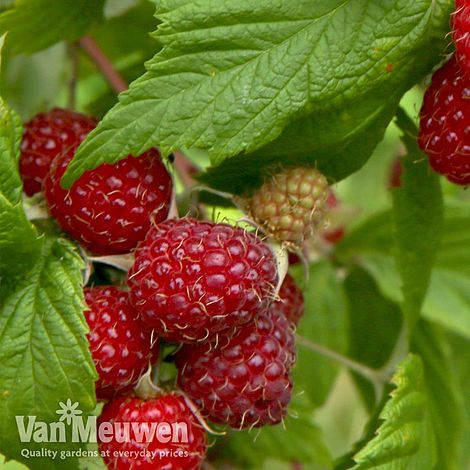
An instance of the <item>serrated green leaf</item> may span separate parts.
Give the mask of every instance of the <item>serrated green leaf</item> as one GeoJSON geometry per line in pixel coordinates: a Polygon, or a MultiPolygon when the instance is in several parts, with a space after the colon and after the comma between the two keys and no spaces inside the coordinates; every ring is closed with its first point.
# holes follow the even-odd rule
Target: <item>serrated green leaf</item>
{"type": "Polygon", "coordinates": [[[418,356],[409,355],[400,365],[392,380],[396,388],[392,391],[390,400],[386,403],[380,415],[383,421],[378,430],[376,436],[360,451],[353,457],[357,464],[353,470],[377,469],[384,470],[421,470],[435,468],[436,454],[436,446],[428,400],[422,362],[418,356]]]}
{"type": "Polygon", "coordinates": [[[13,205],[8,202],[0,192],[0,285],[3,278],[23,272],[31,267],[39,257],[43,240],[39,238],[36,230],[32,224],[28,221],[21,203],[13,205]]]}
{"type": "Polygon", "coordinates": [[[395,239],[397,244],[396,258],[398,270],[400,274],[404,301],[402,307],[409,329],[413,328],[421,313],[421,309],[430,281],[431,273],[441,238],[441,233],[443,222],[443,204],[439,175],[429,169],[428,161],[420,150],[417,143],[417,130],[414,124],[401,108],[397,115],[397,125],[404,133],[402,139],[407,149],[407,155],[402,158],[403,172],[401,176],[401,186],[392,191],[394,204],[395,239]]]}
{"type": "MultiPolygon", "coordinates": [[[[348,174],[358,168],[369,155],[355,155],[340,168],[329,152],[316,152],[318,143],[325,149],[344,149],[381,115],[383,110],[396,106],[400,95],[430,69],[435,61],[448,25],[449,2],[441,0],[438,8],[433,0],[405,1],[333,0],[329,2],[302,0],[242,0],[237,2],[202,0],[191,2],[168,0],[157,3],[157,16],[162,22],[155,36],[165,48],[146,64],[148,72],[132,84],[130,90],[120,95],[120,103],[113,108],[81,147],[63,179],[64,185],[69,185],[84,171],[105,162],[115,162],[129,153],[137,155],[152,146],[159,145],[166,152],[182,147],[208,149],[214,165],[218,165],[227,158],[257,150],[276,139],[292,124],[291,131],[298,132],[293,120],[314,119],[308,125],[313,131],[306,148],[296,150],[289,129],[285,140],[292,154],[318,156],[331,171],[331,176],[348,174]]],[[[378,141],[383,128],[372,138],[378,141]]],[[[281,147],[273,143],[278,153],[281,147]]]]}
{"type": "Polygon", "coordinates": [[[436,326],[422,319],[417,326],[412,343],[412,351],[420,355],[423,362],[426,387],[429,399],[429,405],[437,446],[437,458],[436,469],[443,470],[459,470],[460,466],[463,438],[465,408],[454,365],[449,354],[449,346],[436,326]]]}
{"type": "Polygon", "coordinates": [[[4,12],[0,16],[0,33],[8,32],[7,42],[16,53],[31,53],[45,49],[57,42],[64,40],[74,40],[83,35],[94,22],[101,19],[104,0],[17,0],[13,8],[4,12]]]}
{"type": "Polygon", "coordinates": [[[27,219],[21,203],[22,185],[18,168],[18,162],[22,132],[22,126],[19,118],[6,104],[0,97],[0,283],[2,277],[15,274],[31,267],[39,255],[42,243],[35,229],[27,219]]]}
{"type": "MultiPolygon", "coordinates": [[[[347,353],[348,343],[348,307],[346,295],[334,267],[328,261],[321,261],[311,265],[307,283],[304,287],[305,307],[305,312],[297,331],[300,336],[343,354],[347,353]]],[[[303,391],[316,406],[321,406],[326,399],[335,380],[339,368],[337,363],[317,353],[299,345],[298,350],[297,364],[294,370],[294,380],[297,390],[303,391]]],[[[303,272],[299,269],[296,273],[301,286],[303,272]]]]}
{"type": "Polygon", "coordinates": [[[22,185],[18,168],[18,162],[20,151],[20,146],[22,135],[22,128],[21,121],[18,115],[7,106],[4,101],[0,97],[0,192],[10,203],[14,204],[21,201],[22,185]]]}
{"type": "Polygon", "coordinates": [[[448,354],[450,363],[453,367],[457,374],[459,387],[464,399],[464,406],[465,410],[462,413],[463,425],[464,423],[461,462],[461,468],[470,468],[470,399],[467,397],[470,397],[470,350],[468,340],[452,333],[446,332],[446,339],[448,347],[448,354]]]}
{"type": "MultiPolygon", "coordinates": [[[[16,415],[36,415],[37,419],[47,422],[56,421],[59,402],[69,399],[78,402],[84,414],[93,410],[95,403],[94,381],[95,372],[86,337],[87,328],[83,312],[82,269],[84,263],[69,241],[59,238],[50,238],[45,242],[39,259],[33,269],[20,279],[7,279],[0,286],[0,361],[2,368],[0,380],[0,451],[9,458],[25,461],[20,455],[21,448],[37,449],[45,446],[40,443],[20,443],[15,420],[16,415]]],[[[33,459],[26,462],[31,468],[53,468],[63,466],[63,462],[40,459],[33,459]]],[[[68,442],[61,444],[47,444],[50,449],[72,449],[78,445],[68,442]]]]}
{"type": "Polygon", "coordinates": [[[304,398],[296,396],[290,407],[290,414],[294,413],[299,417],[288,417],[285,421],[284,425],[268,426],[258,430],[236,432],[231,434],[224,439],[219,439],[217,448],[214,448],[214,457],[221,461],[226,461],[233,465],[238,465],[244,470],[259,470],[270,459],[286,463],[292,468],[292,463],[298,463],[312,470],[326,470],[332,468],[332,461],[331,456],[324,442],[321,430],[315,424],[313,418],[313,406],[304,398]]]}

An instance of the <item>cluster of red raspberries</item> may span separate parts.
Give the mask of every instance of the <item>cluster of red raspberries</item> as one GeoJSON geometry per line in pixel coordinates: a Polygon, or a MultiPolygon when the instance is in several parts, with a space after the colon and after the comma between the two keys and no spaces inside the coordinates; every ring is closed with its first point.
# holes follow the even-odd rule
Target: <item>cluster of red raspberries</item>
{"type": "MultiPolygon", "coordinates": [[[[286,416],[292,389],[291,373],[295,362],[295,328],[303,313],[303,295],[291,276],[287,275],[281,285],[275,256],[269,245],[255,234],[238,227],[190,218],[168,219],[172,193],[172,180],[157,150],[153,149],[138,157],[130,156],[113,165],[105,164],[85,173],[67,190],[61,187],[60,180],[80,143],[95,126],[95,120],[67,110],[55,109],[34,117],[25,127],[20,165],[25,191],[30,196],[42,190],[50,212],[63,230],[94,255],[113,255],[134,252],[134,263],[128,274],[126,288],[110,285],[85,287],[87,310],[83,313],[89,326],[88,341],[98,375],[96,386],[97,398],[106,401],[99,422],[186,423],[186,441],[153,439],[148,442],[138,442],[131,436],[122,443],[115,438],[99,444],[102,450],[148,450],[148,454],[139,461],[110,453],[104,458],[109,469],[141,468],[199,469],[207,447],[206,420],[239,429],[278,424],[286,416]],[[136,395],[135,387],[159,359],[161,342],[180,344],[180,349],[172,355],[178,371],[177,384],[170,389],[156,389],[148,396],[136,395]]],[[[322,175],[313,169],[291,172],[285,182],[285,191],[298,190],[299,198],[290,199],[296,208],[295,218],[284,218],[283,230],[301,241],[310,230],[309,221],[316,206],[321,213],[327,205],[328,187],[322,175]]],[[[284,217],[277,209],[286,206],[285,195],[281,207],[272,189],[268,197],[275,217],[284,217]]],[[[316,212],[314,224],[320,223],[316,212]]]]}
{"type": "Polygon", "coordinates": [[[449,60],[434,74],[431,84],[426,92],[420,116],[419,145],[428,156],[431,167],[440,174],[446,176],[448,180],[459,185],[468,186],[470,182],[470,2],[466,0],[456,0],[456,9],[453,13],[451,23],[455,48],[455,52],[449,60]]]}

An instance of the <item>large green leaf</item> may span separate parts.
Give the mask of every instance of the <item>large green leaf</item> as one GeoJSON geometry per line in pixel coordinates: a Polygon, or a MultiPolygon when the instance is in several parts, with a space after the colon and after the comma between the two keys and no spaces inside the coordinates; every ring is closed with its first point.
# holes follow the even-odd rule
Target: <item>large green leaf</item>
{"type": "Polygon", "coordinates": [[[429,322],[421,320],[417,326],[412,343],[412,350],[419,354],[423,361],[425,381],[429,399],[429,405],[437,446],[437,458],[436,469],[443,470],[456,470],[460,469],[461,454],[462,450],[465,411],[461,389],[458,383],[455,366],[449,353],[449,345],[439,330],[429,322]]]}
{"type": "MultiPolygon", "coordinates": [[[[333,266],[326,261],[321,261],[310,266],[309,278],[304,288],[305,306],[305,312],[297,331],[300,336],[340,353],[346,354],[348,346],[348,308],[347,299],[341,282],[333,266]]],[[[304,392],[316,406],[322,405],[328,396],[338,371],[338,364],[331,359],[327,358],[299,344],[297,362],[294,372],[294,381],[297,390],[304,392]]],[[[298,270],[299,278],[302,273],[298,270]]]]}
{"type": "Polygon", "coordinates": [[[8,43],[17,53],[32,53],[46,48],[62,40],[75,40],[84,34],[94,21],[101,19],[104,0],[17,0],[14,7],[6,11],[0,15],[0,33],[8,32],[8,43]]]}
{"type": "Polygon", "coordinates": [[[422,362],[418,356],[409,355],[400,365],[392,380],[396,387],[391,394],[391,398],[385,405],[380,415],[383,421],[378,429],[375,437],[369,442],[353,457],[357,464],[353,470],[377,469],[384,470],[416,470],[433,469],[436,461],[436,444],[432,424],[432,420],[426,388],[422,362]]]}
{"type": "MultiPolygon", "coordinates": [[[[21,448],[37,449],[45,445],[40,443],[20,443],[15,420],[16,415],[33,415],[45,422],[58,421],[56,412],[60,401],[64,402],[69,399],[80,403],[80,408],[85,414],[95,407],[94,387],[95,373],[85,334],[87,330],[83,309],[82,274],[83,262],[71,244],[67,240],[51,238],[44,243],[41,255],[34,268],[20,279],[7,279],[0,286],[0,362],[2,369],[0,376],[0,450],[7,457],[24,461],[20,455],[21,448]]],[[[35,468],[54,468],[54,463],[40,459],[28,460],[28,465],[35,468]]],[[[52,449],[62,448],[71,449],[75,444],[70,442],[61,444],[49,444],[52,449]]],[[[58,459],[57,466],[61,465],[58,459]]]]}
{"type": "Polygon", "coordinates": [[[338,181],[358,170],[365,164],[376,146],[382,139],[387,126],[394,115],[397,103],[405,86],[394,97],[389,96],[390,103],[375,103],[370,96],[366,101],[361,97],[358,103],[347,103],[343,111],[335,109],[328,113],[324,112],[295,121],[287,127],[280,137],[270,144],[253,153],[241,155],[226,159],[219,165],[210,167],[198,178],[204,183],[217,189],[238,194],[248,188],[260,185],[263,177],[260,168],[267,170],[281,165],[311,165],[314,161],[318,169],[328,176],[331,181],[338,181]],[[369,103],[371,110],[365,110],[361,103],[369,103]],[[356,122],[362,111],[362,122],[356,122]],[[339,127],[334,135],[335,126],[339,127]],[[344,132],[343,136],[335,135],[344,132]]]}
{"type": "Polygon", "coordinates": [[[406,147],[408,154],[401,159],[403,170],[401,177],[401,186],[392,191],[394,204],[395,239],[397,247],[396,258],[398,270],[400,274],[403,294],[403,302],[402,306],[409,328],[413,328],[421,313],[422,306],[430,281],[431,273],[440,241],[443,219],[442,193],[438,174],[429,170],[428,160],[420,150],[417,143],[417,130],[415,126],[405,113],[400,109],[397,115],[397,124],[403,132],[402,140],[406,147]]]}
{"type": "MultiPolygon", "coordinates": [[[[215,166],[238,154],[254,152],[278,138],[267,152],[280,161],[282,155],[310,156],[310,162],[319,158],[330,177],[343,177],[362,165],[381,136],[402,93],[430,70],[443,46],[451,5],[449,1],[420,0],[412,2],[404,0],[334,0],[327,2],[319,0],[241,0],[237,2],[163,0],[157,2],[157,18],[162,21],[155,36],[164,49],[147,63],[147,73],[135,82],[80,148],[63,181],[68,186],[85,170],[93,168],[105,161],[113,163],[129,153],[137,155],[152,146],[160,145],[165,153],[180,147],[208,149],[215,166]],[[348,154],[349,144],[366,152],[348,154]],[[376,121],[380,121],[379,130],[368,128],[376,121]],[[372,143],[365,144],[370,134],[372,143]]],[[[263,154],[255,159],[259,173],[263,154]]],[[[227,178],[227,169],[221,168],[220,177],[227,178]]],[[[251,181],[242,173],[238,181],[251,181]]]]}
{"type": "Polygon", "coordinates": [[[297,396],[290,407],[290,412],[295,413],[298,417],[288,417],[283,424],[271,427],[268,426],[259,430],[243,431],[229,434],[226,438],[218,440],[217,445],[213,450],[213,455],[217,460],[226,461],[232,465],[236,464],[245,470],[259,470],[268,459],[273,459],[287,464],[285,468],[291,468],[294,463],[303,465],[312,470],[326,470],[332,467],[332,459],[323,439],[321,431],[314,423],[312,405],[304,398],[297,396]]]}

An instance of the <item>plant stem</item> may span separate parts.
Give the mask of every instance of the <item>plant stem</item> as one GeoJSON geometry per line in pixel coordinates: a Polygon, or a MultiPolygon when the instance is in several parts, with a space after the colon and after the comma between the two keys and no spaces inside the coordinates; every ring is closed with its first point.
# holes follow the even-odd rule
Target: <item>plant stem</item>
{"type": "Polygon", "coordinates": [[[79,41],[80,46],[95,64],[98,69],[105,78],[116,93],[120,93],[128,89],[128,85],[119,72],[114,67],[112,63],[99,46],[90,36],[84,36],[79,41]]]}
{"type": "Polygon", "coordinates": [[[198,173],[199,169],[196,166],[186,155],[179,151],[175,151],[173,154],[175,158],[174,163],[174,167],[181,181],[186,188],[190,189],[196,185],[197,183],[193,176],[194,174],[198,173]]]}
{"type": "Polygon", "coordinates": [[[305,338],[297,335],[297,340],[299,344],[315,352],[331,359],[339,363],[370,381],[375,386],[381,386],[389,381],[389,376],[385,374],[380,370],[376,370],[341,354],[326,347],[305,338]]]}

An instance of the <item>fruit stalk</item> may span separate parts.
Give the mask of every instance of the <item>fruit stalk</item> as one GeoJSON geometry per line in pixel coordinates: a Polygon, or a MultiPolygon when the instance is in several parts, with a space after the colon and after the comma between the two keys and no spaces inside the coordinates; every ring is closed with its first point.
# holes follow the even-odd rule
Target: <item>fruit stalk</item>
{"type": "Polygon", "coordinates": [[[119,72],[114,67],[112,63],[104,53],[97,43],[89,36],[84,36],[79,40],[79,44],[82,49],[88,55],[116,93],[120,93],[128,89],[128,85],[119,72]]]}

